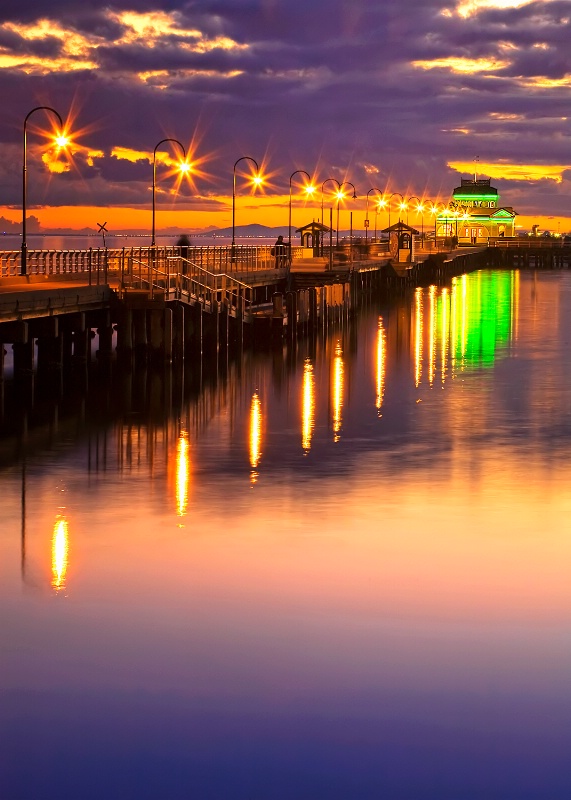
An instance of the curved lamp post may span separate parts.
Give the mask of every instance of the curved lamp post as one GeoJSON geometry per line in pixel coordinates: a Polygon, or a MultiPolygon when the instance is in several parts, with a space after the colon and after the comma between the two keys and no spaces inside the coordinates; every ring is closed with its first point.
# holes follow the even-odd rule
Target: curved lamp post
{"type": "Polygon", "coordinates": [[[236,166],[242,161],[249,161],[253,163],[256,169],[256,175],[254,178],[254,183],[258,185],[261,181],[261,178],[259,174],[260,169],[256,160],[248,156],[239,157],[234,164],[233,171],[233,184],[232,207],[232,258],[234,257],[235,247],[235,212],[236,190],[236,166]]]}
{"type": "Polygon", "coordinates": [[[375,210],[375,225],[374,234],[375,242],[377,239],[377,216],[381,211],[385,209],[387,205],[387,201],[383,195],[377,203],[375,210]]]}
{"type": "Polygon", "coordinates": [[[156,154],[159,147],[166,142],[172,142],[178,145],[182,151],[184,159],[186,159],[186,151],[183,145],[177,139],[169,138],[165,138],[157,143],[153,152],[153,170],[152,193],[152,237],[151,246],[155,246],[155,229],[156,207],[156,154]]]}
{"type": "MultiPolygon", "coordinates": [[[[391,204],[392,200],[395,196],[399,196],[401,199],[401,206],[404,202],[404,199],[402,194],[398,192],[393,192],[389,198],[388,201],[388,220],[389,224],[388,226],[390,230],[391,224],[391,204]]],[[[400,221],[400,217],[399,215],[399,219],[400,221]]]]}
{"type": "Polygon", "coordinates": [[[56,138],[56,143],[61,147],[65,147],[68,143],[63,131],[64,127],[62,119],[59,113],[51,107],[45,106],[39,106],[32,109],[25,117],[23,128],[23,169],[22,192],[22,234],[21,257],[21,275],[27,275],[27,249],[26,226],[27,196],[27,124],[28,120],[36,111],[43,110],[49,112],[55,116],[59,123],[60,127],[60,133],[56,138]]]}
{"type": "MultiPolygon", "coordinates": [[[[437,233],[437,222],[439,214],[439,207],[442,207],[442,210],[445,211],[447,210],[447,206],[442,202],[437,202],[432,205],[431,213],[435,216],[434,223],[434,233],[435,243],[436,245],[437,233]]],[[[447,217],[446,219],[446,231],[447,229],[447,217]]]]}
{"type": "MultiPolygon", "coordinates": [[[[378,193],[382,196],[382,191],[379,189],[374,187],[367,191],[366,200],[366,215],[365,236],[366,244],[368,240],[368,234],[369,224],[368,226],[369,218],[369,195],[374,192],[378,193]]],[[[376,231],[375,233],[375,240],[376,238],[376,231]]],[[[376,222],[376,216],[374,221],[376,222]]],[[[375,227],[376,230],[376,223],[375,227]]]]}
{"type": "Polygon", "coordinates": [[[341,184],[335,178],[329,178],[322,182],[321,191],[321,220],[322,226],[324,223],[324,192],[323,192],[325,184],[329,182],[334,182],[337,186],[338,191],[341,191],[341,184]]]}
{"type": "MultiPolygon", "coordinates": [[[[304,170],[296,170],[290,175],[289,182],[289,216],[288,239],[288,247],[289,251],[288,258],[288,263],[291,263],[291,240],[292,218],[292,179],[298,174],[305,175],[311,183],[311,176],[304,170]]],[[[306,191],[310,193],[314,190],[310,183],[310,187],[306,187],[306,191]]]]}
{"type": "Polygon", "coordinates": [[[405,201],[407,213],[407,226],[409,223],[409,204],[414,200],[418,201],[417,202],[417,212],[420,205],[421,201],[419,197],[417,196],[411,196],[405,201]]]}
{"type": "MultiPolygon", "coordinates": [[[[354,184],[348,181],[345,181],[339,185],[339,191],[337,195],[337,203],[336,240],[336,245],[340,244],[339,243],[339,206],[340,200],[344,198],[342,187],[346,185],[353,187],[353,194],[352,199],[357,199],[356,190],[354,184]]],[[[350,246],[352,246],[352,241],[350,241],[350,246]]],[[[352,239],[352,233],[350,238],[352,239]]]]}
{"type": "MultiPolygon", "coordinates": [[[[322,182],[321,191],[321,224],[324,225],[324,192],[323,192],[325,184],[329,182],[334,182],[337,186],[339,192],[341,189],[341,184],[335,178],[329,178],[322,182]]],[[[332,230],[330,230],[330,247],[332,247],[332,230]]],[[[332,229],[332,210],[331,213],[331,220],[330,224],[332,229]]],[[[322,254],[323,252],[323,244],[322,246],[322,254]]],[[[323,243],[323,237],[322,240],[323,243]]]]}

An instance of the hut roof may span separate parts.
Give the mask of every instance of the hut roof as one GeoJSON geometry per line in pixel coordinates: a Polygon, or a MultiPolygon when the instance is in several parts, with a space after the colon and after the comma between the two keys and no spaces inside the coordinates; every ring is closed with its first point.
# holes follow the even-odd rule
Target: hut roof
{"type": "Polygon", "coordinates": [[[387,228],[382,230],[381,233],[386,233],[397,232],[399,233],[404,232],[408,232],[415,235],[419,235],[420,233],[418,230],[400,221],[387,228]]]}
{"type": "Polygon", "coordinates": [[[321,223],[317,221],[312,221],[312,222],[300,227],[301,228],[296,229],[296,233],[301,233],[307,231],[314,231],[329,232],[330,228],[321,223]]]}

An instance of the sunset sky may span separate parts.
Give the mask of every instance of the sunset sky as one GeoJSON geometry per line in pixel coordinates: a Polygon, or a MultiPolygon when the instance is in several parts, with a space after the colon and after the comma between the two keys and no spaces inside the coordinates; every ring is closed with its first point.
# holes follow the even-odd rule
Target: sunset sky
{"type": "MultiPolygon", "coordinates": [[[[567,0],[261,0],[140,1],[132,4],[58,0],[3,0],[0,21],[0,75],[3,103],[0,125],[0,215],[15,222],[21,219],[22,129],[25,116],[36,105],[51,105],[67,120],[73,141],[68,155],[51,149],[45,135],[56,123],[41,111],[31,117],[28,130],[28,210],[47,228],[94,228],[103,215],[110,229],[150,228],[152,153],[159,140],[174,136],[187,148],[194,172],[191,182],[172,174],[179,152],[163,144],[157,158],[157,228],[176,225],[189,229],[231,225],[232,166],[244,154],[257,160],[269,178],[262,194],[251,195],[249,161],[239,164],[237,222],[286,225],[290,173],[300,168],[311,174],[319,188],[315,200],[302,207],[300,174],[294,180],[294,222],[300,224],[320,215],[321,183],[328,178],[354,183],[359,199],[346,202],[360,228],[369,188],[446,201],[462,176],[490,177],[500,193],[500,204],[513,206],[520,215],[515,222],[525,228],[535,222],[553,230],[571,230],[571,59],[571,3],[567,0]]],[[[326,187],[325,205],[331,205],[330,182],[326,187]]]]}

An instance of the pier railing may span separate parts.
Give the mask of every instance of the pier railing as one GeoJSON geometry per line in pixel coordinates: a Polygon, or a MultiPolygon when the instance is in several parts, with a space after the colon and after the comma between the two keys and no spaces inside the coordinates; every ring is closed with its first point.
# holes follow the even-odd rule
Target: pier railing
{"type": "Polygon", "coordinates": [[[488,239],[488,247],[507,248],[528,248],[553,249],[562,248],[571,246],[570,242],[566,241],[561,237],[515,237],[511,238],[501,237],[492,237],[488,239]]]}
{"type": "MultiPolygon", "coordinates": [[[[125,271],[125,263],[139,264],[140,269],[160,269],[166,272],[168,259],[183,257],[208,273],[246,276],[251,273],[288,268],[288,258],[283,256],[274,257],[271,245],[240,245],[217,246],[157,247],[90,248],[86,250],[28,250],[27,275],[61,276],[64,281],[75,275],[87,276],[89,284],[102,284],[118,280],[125,271]]],[[[375,242],[347,241],[333,246],[332,260],[355,263],[388,256],[389,242],[384,240],[375,242]]],[[[21,250],[0,250],[0,277],[15,277],[21,274],[21,250]]],[[[416,244],[426,251],[443,249],[441,242],[420,241],[416,244]]],[[[296,246],[291,248],[292,263],[308,254],[306,249],[296,246]]],[[[329,257],[330,246],[324,246],[322,255],[329,257]]]]}
{"type": "MultiPolygon", "coordinates": [[[[27,259],[27,275],[58,275],[67,276],[77,273],[87,274],[90,278],[90,282],[107,282],[108,275],[119,274],[125,259],[132,259],[155,266],[166,263],[166,259],[182,255],[193,263],[213,273],[239,273],[244,274],[275,268],[275,258],[271,253],[271,245],[236,245],[232,246],[144,247],[107,248],[90,248],[86,250],[28,250],[27,259]]],[[[21,274],[21,250],[0,251],[0,277],[15,277],[21,274]]],[[[298,258],[302,252],[302,248],[295,246],[292,250],[292,258],[298,258]]]]}
{"type": "Polygon", "coordinates": [[[151,299],[178,300],[191,304],[199,303],[207,310],[225,307],[232,316],[249,316],[252,312],[252,287],[229,274],[209,271],[202,266],[179,255],[167,256],[160,260],[143,262],[131,255],[123,261],[120,277],[121,292],[125,295],[134,290],[145,291],[151,299]]]}

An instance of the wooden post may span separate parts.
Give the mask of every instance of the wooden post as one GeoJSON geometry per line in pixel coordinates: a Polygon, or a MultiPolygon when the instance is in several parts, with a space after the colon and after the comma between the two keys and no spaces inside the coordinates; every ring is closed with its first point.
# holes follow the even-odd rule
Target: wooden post
{"type": "Polygon", "coordinates": [[[132,327],[134,339],[133,343],[137,358],[146,358],[148,352],[147,313],[145,309],[138,309],[129,312],[132,319],[132,327]]]}
{"type": "Polygon", "coordinates": [[[131,309],[124,309],[118,322],[117,335],[117,350],[118,354],[122,355],[131,353],[133,348],[133,313],[131,309]]]}
{"type": "Polygon", "coordinates": [[[172,325],[173,347],[173,355],[176,360],[184,360],[185,352],[185,306],[181,303],[175,303],[172,309],[173,313],[172,325]]]}
{"type": "Polygon", "coordinates": [[[27,342],[15,342],[13,346],[14,374],[15,378],[25,377],[33,372],[34,360],[34,342],[31,340],[27,342]]]}
{"type": "Polygon", "coordinates": [[[167,363],[171,363],[173,356],[173,309],[169,307],[164,309],[163,316],[163,336],[162,347],[164,354],[164,358],[167,363]]]}

